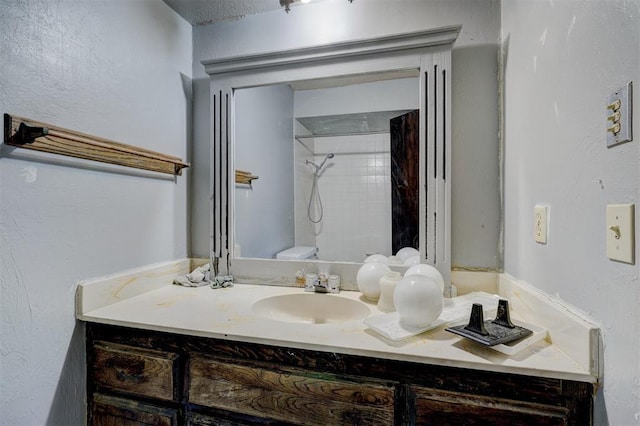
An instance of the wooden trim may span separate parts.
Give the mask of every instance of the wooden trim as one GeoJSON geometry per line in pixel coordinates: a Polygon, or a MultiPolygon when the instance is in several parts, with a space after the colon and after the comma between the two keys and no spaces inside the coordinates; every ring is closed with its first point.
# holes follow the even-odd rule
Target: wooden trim
{"type": "Polygon", "coordinates": [[[174,175],[182,175],[182,169],[191,166],[177,157],[125,144],[32,120],[27,118],[5,114],[5,136],[4,143],[11,146],[101,162],[174,175]],[[47,129],[47,134],[31,140],[21,140],[17,135],[20,127],[23,123],[28,126],[41,127],[47,129]]]}

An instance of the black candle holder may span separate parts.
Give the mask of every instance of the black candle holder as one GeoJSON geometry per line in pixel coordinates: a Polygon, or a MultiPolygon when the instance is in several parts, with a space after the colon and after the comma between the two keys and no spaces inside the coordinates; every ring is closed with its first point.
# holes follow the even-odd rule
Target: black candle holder
{"type": "Polygon", "coordinates": [[[469,322],[467,325],[463,325],[446,328],[446,331],[456,334],[487,346],[492,346],[511,342],[531,335],[532,331],[526,328],[514,325],[510,319],[508,300],[501,299],[499,301],[496,319],[484,321],[483,308],[481,304],[473,304],[469,322]]]}

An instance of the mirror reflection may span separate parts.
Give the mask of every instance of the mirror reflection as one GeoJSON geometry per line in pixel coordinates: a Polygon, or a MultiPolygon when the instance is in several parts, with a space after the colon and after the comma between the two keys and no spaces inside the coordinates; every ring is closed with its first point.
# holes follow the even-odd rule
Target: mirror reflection
{"type": "Polygon", "coordinates": [[[236,183],[234,198],[235,257],[274,259],[319,259],[329,261],[362,262],[367,256],[378,253],[389,257],[404,246],[418,248],[418,135],[419,83],[416,70],[403,75],[361,76],[357,79],[327,79],[239,89],[234,92],[235,145],[234,150],[235,168],[257,177],[249,183],[236,183]]]}

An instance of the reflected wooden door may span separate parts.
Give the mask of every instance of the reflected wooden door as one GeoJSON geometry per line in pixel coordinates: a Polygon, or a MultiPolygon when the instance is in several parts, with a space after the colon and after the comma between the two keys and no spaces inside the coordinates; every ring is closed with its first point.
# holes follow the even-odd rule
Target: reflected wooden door
{"type": "Polygon", "coordinates": [[[402,247],[412,247],[418,249],[419,241],[419,110],[415,110],[390,120],[391,180],[392,226],[392,250],[394,255],[402,247]]]}

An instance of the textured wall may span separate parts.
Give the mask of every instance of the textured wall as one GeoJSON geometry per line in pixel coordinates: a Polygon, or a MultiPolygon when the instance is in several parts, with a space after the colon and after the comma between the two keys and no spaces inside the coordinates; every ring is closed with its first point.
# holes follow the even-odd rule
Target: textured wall
{"type": "MultiPolygon", "coordinates": [[[[84,327],[74,319],[74,292],[79,280],[156,262],[183,257],[187,254],[187,177],[160,178],[136,171],[2,146],[0,161],[0,425],[84,424],[84,327]]],[[[21,1],[4,0],[0,9],[0,111],[18,115],[186,158],[191,64],[191,27],[163,3],[155,0],[130,2],[41,0],[21,1]]]]}
{"type": "MultiPolygon", "coordinates": [[[[454,170],[452,180],[452,258],[454,265],[493,268],[501,266],[500,241],[500,204],[498,162],[498,113],[497,54],[500,35],[500,2],[496,0],[369,0],[350,3],[342,0],[315,3],[293,9],[288,15],[281,10],[247,17],[237,21],[194,27],[194,188],[194,193],[206,193],[209,189],[209,82],[200,61],[214,58],[308,46],[462,24],[463,28],[452,53],[453,69],[453,128],[452,133],[454,170]]],[[[207,199],[194,199],[192,214],[193,235],[192,250],[195,255],[209,256],[209,205],[207,199]]]]}
{"type": "Polygon", "coordinates": [[[612,262],[606,258],[606,205],[612,203],[636,203],[636,224],[638,224],[640,173],[639,127],[640,123],[640,1],[543,2],[510,0],[504,2],[502,19],[506,60],[505,115],[505,271],[567,301],[601,323],[604,336],[604,391],[598,395],[596,424],[632,425],[640,423],[640,285],[638,259],[635,265],[612,262]],[[610,93],[633,79],[635,86],[634,141],[611,149],[606,148],[606,101],[610,93]],[[550,226],[547,246],[533,242],[533,207],[537,202],[550,205],[550,226]]]}

